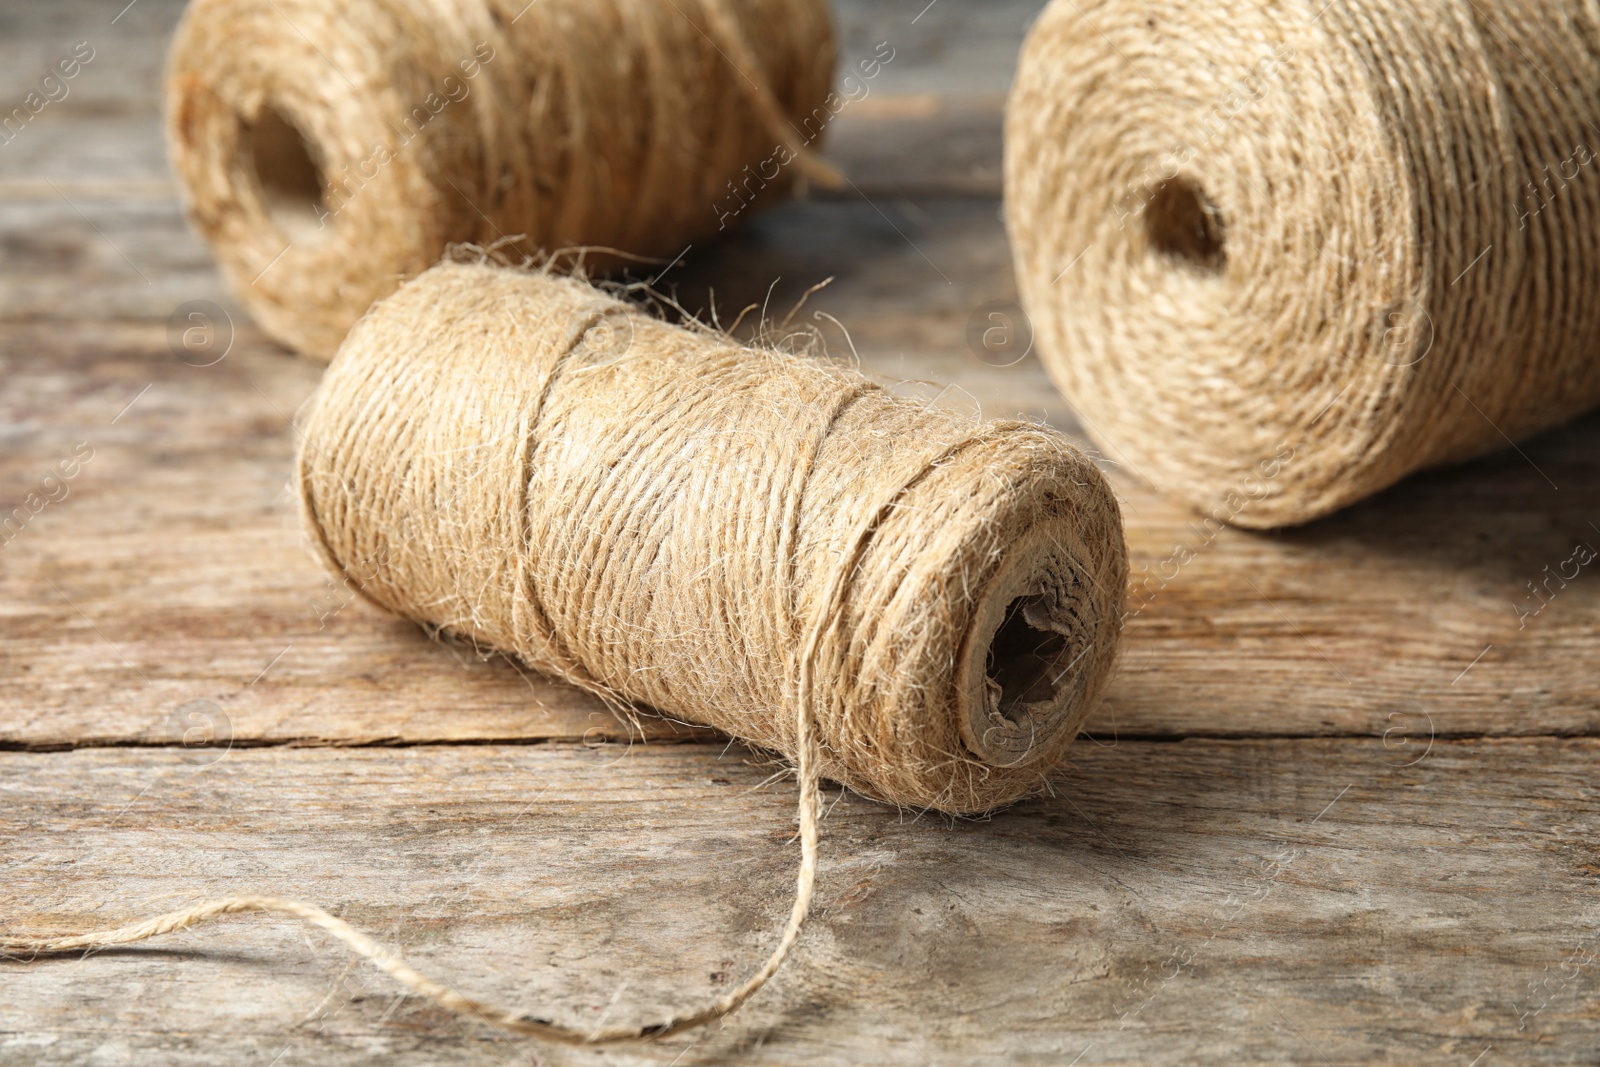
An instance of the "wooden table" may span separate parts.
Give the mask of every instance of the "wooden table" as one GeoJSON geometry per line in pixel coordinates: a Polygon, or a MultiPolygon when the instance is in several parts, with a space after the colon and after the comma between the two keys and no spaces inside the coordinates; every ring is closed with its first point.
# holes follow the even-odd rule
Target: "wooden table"
{"type": "MultiPolygon", "coordinates": [[[[1589,418],[1510,452],[1421,477],[1322,523],[1274,534],[1210,533],[1113,464],[1139,586],[1154,591],[1126,627],[1125,656],[1109,697],[1046,796],[977,822],[903,813],[832,790],[816,915],[790,965],[727,1025],[653,1046],[582,1051],[545,1047],[441,1014],[298,924],[254,915],[84,959],[0,965],[0,1064],[420,1063],[1431,1063],[1468,1065],[1592,1062],[1600,1043],[1600,683],[1600,576],[1586,567],[1533,616],[1529,587],[1600,534],[1600,420],[1589,418]],[[1160,568],[1179,543],[1195,554],[1174,578],[1160,568]]],[[[70,89],[0,148],[0,514],[45,495],[0,549],[0,918],[8,929],[64,931],[111,924],[206,896],[258,891],[320,902],[471,993],[585,1023],[649,1016],[726,990],[765,954],[788,907],[795,861],[792,782],[762,754],[652,719],[638,735],[581,694],[348,601],[303,551],[288,488],[294,414],[320,370],[266,341],[226,290],[184,219],[160,141],[158,75],[177,0],[70,0],[0,12],[0,103],[8,110],[80,39],[96,52],[70,89]],[[233,346],[214,366],[188,366],[169,349],[168,316],[189,300],[212,300],[230,313],[233,346]]],[[[736,310],[778,280],[773,307],[832,275],[811,304],[842,322],[868,370],[951,403],[1077,426],[1035,359],[991,367],[967,346],[967,321],[981,303],[1015,297],[998,198],[1002,98],[1036,0],[848,3],[838,4],[848,59],[888,40],[896,58],[838,121],[831,150],[858,188],[776,209],[723,243],[692,249],[679,283],[686,304],[736,310]]]]}

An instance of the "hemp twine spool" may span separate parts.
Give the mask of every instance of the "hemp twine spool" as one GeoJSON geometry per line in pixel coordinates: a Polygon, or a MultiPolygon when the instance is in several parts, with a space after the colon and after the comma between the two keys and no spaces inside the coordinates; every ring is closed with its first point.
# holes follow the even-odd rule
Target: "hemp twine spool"
{"type": "Polygon", "coordinates": [[[425,975],[319,907],[275,898],[227,897],[117,930],[66,938],[0,937],[0,951],[13,955],[60,953],[142,939],[234,911],[274,911],[312,922],[435,1003],[518,1032],[579,1044],[662,1037],[725,1015],[757,991],[782,963],[809,912],[816,867],[821,774],[890,802],[957,813],[984,812],[1040,789],[1109,677],[1128,572],[1118,507],[1099,469],[1055,431],[1020,422],[984,422],[893,395],[853,371],[770,349],[740,347],[719,334],[667,325],[570,277],[447,261],[406,284],[357,323],[303,414],[298,479],[305,525],[326,566],[379,606],[516,656],[627,709],[643,704],[786,754],[796,762],[802,858],[793,909],[776,948],[755,975],[714,1003],[655,1024],[588,1031],[473,1001],[425,975]]]}
{"type": "Polygon", "coordinates": [[[526,253],[570,249],[589,269],[641,258],[667,259],[725,225],[714,206],[735,188],[742,201],[770,201],[802,175],[834,183],[838,175],[808,148],[822,133],[836,50],[826,0],[259,0],[193,0],[176,32],[167,73],[167,127],[171,157],[188,195],[191,215],[241,299],[269,335],[325,361],[369,304],[437,261],[450,243],[516,239],[526,253]],[[759,172],[764,161],[793,159],[774,176],[759,172]]]}
{"type": "Polygon", "coordinates": [[[1600,10],[1593,5],[1455,0],[1241,0],[1154,8],[1127,0],[1055,0],[1039,18],[1025,45],[1006,123],[1005,194],[1019,284],[1046,365],[1099,444],[1157,487],[1207,508],[1225,500],[1230,522],[1260,528],[1309,520],[1386,487],[1414,470],[1468,458],[1545,429],[1600,403],[1600,177],[1594,165],[1600,125],[1600,10]]]}

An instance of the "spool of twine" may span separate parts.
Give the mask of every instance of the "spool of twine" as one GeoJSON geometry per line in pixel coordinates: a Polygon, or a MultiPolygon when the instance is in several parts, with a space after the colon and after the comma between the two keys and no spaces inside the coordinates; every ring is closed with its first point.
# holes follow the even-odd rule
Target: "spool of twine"
{"type": "Polygon", "coordinates": [[[1231,522],[1262,528],[1309,520],[1388,486],[1412,471],[1500,448],[1600,404],[1600,172],[1600,13],[1593,5],[1455,0],[1240,0],[1160,9],[1122,0],[1055,0],[1028,37],[1006,119],[1006,209],[1021,291],[1046,365],[1099,444],[1157,487],[1209,509],[1224,501],[1231,522]]]}
{"type": "Polygon", "coordinates": [[[1058,433],[1027,423],[986,423],[893,395],[855,372],[661,322],[581,282],[482,264],[445,262],[406,286],[357,325],[305,415],[299,477],[307,525],[331,568],[380,606],[519,658],[621,705],[643,705],[794,756],[799,691],[810,687],[824,775],[891,803],[958,813],[983,812],[1038,789],[1097,696],[1112,660],[1125,575],[1119,512],[1102,474],[1058,433]]]}
{"type": "Polygon", "coordinates": [[[798,936],[813,898],[821,775],[891,803],[956,813],[984,812],[1040,789],[1101,692],[1113,664],[1127,570],[1118,506],[1098,468],[1056,432],[1027,423],[981,421],[893,395],[850,369],[667,324],[570,277],[447,261],[408,283],[355,326],[303,415],[298,480],[306,529],[326,565],[377,605],[501,651],[629,709],[643,706],[716,728],[792,758],[799,779],[802,856],[793,908],[776,948],[754,975],[716,1002],[657,1023],[589,1031],[475,1001],[420,973],[342,921],[311,905],[261,896],[218,899],[132,926],[75,937],[0,939],[9,955],[61,953],[142,939],[235,911],[279,911],[323,928],[407,986],[444,1006],[512,1030],[571,1043],[635,1040],[672,1034],[732,1012],[775,972],[798,936]]]}
{"type": "Polygon", "coordinates": [[[834,58],[834,32],[824,0],[263,0],[195,0],[187,9],[171,49],[166,91],[169,150],[197,225],[239,296],[269,335],[325,361],[370,303],[437,261],[451,242],[517,240],[525,252],[577,249],[589,268],[620,263],[619,255],[667,260],[728,223],[715,206],[737,193],[739,203],[769,201],[801,177],[837,179],[812,151],[825,123],[834,58]]]}

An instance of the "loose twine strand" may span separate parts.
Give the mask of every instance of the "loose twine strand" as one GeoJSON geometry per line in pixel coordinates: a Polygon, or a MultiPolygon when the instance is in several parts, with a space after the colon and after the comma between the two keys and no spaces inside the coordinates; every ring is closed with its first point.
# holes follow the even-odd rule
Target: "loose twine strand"
{"type": "Polygon", "coordinates": [[[815,889],[820,837],[820,781],[813,716],[807,711],[814,696],[813,680],[819,645],[827,625],[835,618],[850,567],[835,571],[823,621],[812,628],[801,656],[800,686],[796,694],[796,773],[799,787],[798,818],[802,852],[791,910],[776,947],[755,973],[733,991],[699,1009],[674,1015],[656,1024],[588,1029],[568,1026],[468,997],[441,981],[413,968],[395,951],[379,943],[355,927],[314,904],[271,896],[253,895],[212,899],[130,925],[77,935],[54,937],[5,936],[0,942],[0,957],[27,960],[134,943],[197,926],[222,916],[250,912],[275,913],[297,918],[324,931],[404,986],[446,1010],[489,1023],[505,1031],[571,1045],[590,1045],[661,1039],[727,1017],[762,989],[779,969],[797,941],[811,910],[815,889]]]}
{"type": "Polygon", "coordinates": [[[342,919],[313,904],[265,895],[236,896],[214,899],[122,927],[76,935],[53,937],[2,935],[0,957],[28,960],[134,943],[197,926],[224,915],[252,912],[276,913],[297,918],[324,931],[407,988],[450,1012],[484,1021],[505,1031],[571,1045],[592,1045],[660,1039],[716,1021],[732,1013],[763,988],[778,971],[800,936],[814,900],[820,837],[820,778],[815,726],[809,709],[815,690],[813,679],[820,641],[829,622],[836,617],[849,568],[835,572],[823,620],[812,628],[801,656],[800,683],[795,697],[796,731],[795,769],[798,782],[798,821],[802,852],[791,910],[778,943],[761,967],[741,985],[701,1009],[674,1015],[656,1024],[588,1029],[568,1026],[472,998],[409,965],[397,952],[381,944],[342,919]]]}
{"type": "Polygon", "coordinates": [[[795,763],[799,786],[799,821],[802,852],[793,905],[778,944],[755,975],[724,996],[697,1010],[676,1014],[656,1024],[589,1029],[573,1027],[466,996],[449,985],[412,967],[396,952],[317,905],[271,896],[253,895],[218,898],[122,927],[56,938],[5,935],[0,942],[0,957],[26,961],[134,943],[194,927],[225,915],[253,912],[275,913],[296,918],[322,930],[410,990],[452,1013],[486,1022],[505,1031],[569,1045],[593,1045],[661,1039],[727,1017],[763,988],[781,966],[800,936],[813,902],[819,846],[820,786],[811,717],[802,711],[796,718],[800,745],[795,763]]]}

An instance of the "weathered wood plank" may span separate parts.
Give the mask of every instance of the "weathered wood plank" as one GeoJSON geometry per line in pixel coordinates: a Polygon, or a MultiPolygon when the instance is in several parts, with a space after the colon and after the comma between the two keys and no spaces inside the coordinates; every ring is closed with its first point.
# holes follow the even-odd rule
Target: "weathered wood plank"
{"type": "Polygon", "coordinates": [[[52,120],[71,115],[154,115],[160,112],[160,79],[165,60],[165,44],[186,5],[186,0],[53,0],[49,3],[11,4],[0,10],[0,99],[6,115],[23,104],[27,93],[38,90],[49,102],[39,109],[16,142],[0,148],[0,162],[9,158],[10,150],[52,120]],[[44,77],[57,74],[65,89],[44,84],[44,77]],[[78,59],[78,66],[59,66],[68,59],[78,59]]]}
{"type": "MultiPolygon", "coordinates": [[[[427,1009],[297,927],[255,917],[189,933],[165,945],[0,971],[0,1064],[88,1062],[711,1062],[904,1063],[1573,1062],[1596,1047],[1600,909],[1596,889],[1599,579],[1557,577],[1577,540],[1600,546],[1600,418],[1588,418],[1508,454],[1418,478],[1323,523],[1267,536],[1206,527],[1106,458],[1125,505],[1136,592],[1122,671],[1056,792],[984,822],[949,825],[844,797],[829,811],[820,910],[793,965],[728,1028],[654,1049],[577,1053],[518,1043],[427,1009]]],[[[112,921],[208,893],[273,890],[327,903],[472,991],[590,1021],[716,995],[770,945],[792,878],[792,791],[758,755],[720,742],[622,747],[630,729],[582,694],[459,646],[438,645],[331,586],[301,550],[288,490],[293,415],[321,370],[276,349],[251,326],[183,221],[160,141],[159,66],[183,0],[66,0],[0,8],[0,107],[11,106],[81,39],[97,50],[79,78],[0,152],[0,527],[35,492],[44,503],[0,539],[0,747],[78,751],[0,753],[0,922],[58,929],[112,921]],[[231,315],[234,347],[213,367],[187,366],[169,351],[168,317],[198,299],[231,315]]],[[[967,330],[1015,293],[998,208],[1001,108],[1022,32],[1042,0],[840,0],[845,67],[887,42],[896,56],[835,122],[828,147],[858,188],[774,210],[719,243],[694,248],[664,281],[691,310],[767,302],[779,318],[811,284],[835,277],[798,318],[901,391],[1080,431],[1032,355],[1013,364],[974,352],[967,330]]],[[[706,742],[706,733],[644,719],[652,739],[706,742]]]]}
{"type": "MultiPolygon", "coordinates": [[[[293,443],[288,419],[314,386],[320,369],[265,344],[234,306],[235,347],[214,367],[189,367],[169,351],[164,319],[191,296],[231,306],[198,247],[180,252],[174,213],[139,248],[171,239],[155,277],[170,281],[164,305],[133,275],[97,282],[77,252],[56,266],[37,248],[8,270],[31,275],[45,309],[76,285],[93,302],[125,299],[146,324],[41,319],[0,328],[3,415],[10,446],[0,464],[0,514],[9,514],[80,441],[96,449],[62,503],[49,505],[0,551],[7,634],[0,661],[18,683],[0,694],[0,742],[32,746],[169,740],[172,710],[194,699],[216,702],[241,740],[366,742],[582,736],[611,718],[572,692],[425,642],[407,627],[357,606],[321,617],[344,601],[301,552],[287,486],[293,443]]],[[[1092,729],[1103,736],[1384,734],[1399,716],[1429,721],[1440,735],[1587,733],[1600,731],[1600,686],[1591,667],[1600,614],[1600,586],[1584,568],[1565,585],[1553,578],[1578,541],[1600,544],[1599,419],[1586,419],[1510,453],[1425,476],[1305,530],[1264,535],[1222,530],[1151,493],[1126,471],[1112,470],[1124,502],[1136,589],[1123,669],[1092,729]],[[1548,607],[1519,619],[1539,605],[1527,585],[1549,581],[1548,607]]],[[[790,205],[719,245],[691,252],[677,275],[679,296],[691,310],[709,306],[711,289],[726,321],[745,303],[769,301],[777,318],[816,280],[837,276],[804,310],[838,354],[857,350],[865,367],[908,390],[997,416],[1041,417],[1072,433],[1078,426],[1032,356],[999,368],[973,354],[966,332],[976,309],[1012,294],[1003,236],[992,201],[944,200],[884,206],[835,202],[790,205]]],[[[104,215],[114,242],[143,225],[132,208],[104,215]]]]}
{"type": "MultiPolygon", "coordinates": [[[[511,1041],[405,998],[322,936],[264,916],[231,920],[142,948],[1,969],[0,1062],[311,1062],[702,1063],[1069,1063],[1407,1062],[1480,1063],[1571,1063],[1600,1040],[1597,741],[1443,742],[1408,756],[1375,739],[1087,745],[1057,780],[1056,793],[978,823],[909,817],[847,795],[828,809],[818,911],[791,965],[727,1027],[658,1048],[579,1053],[511,1041]]],[[[792,789],[737,747],[426,746],[390,751],[236,750],[207,765],[173,750],[0,755],[0,838],[6,842],[0,908],[7,926],[61,930],[112,922],[210,894],[269,891],[323,902],[471,992],[581,1020],[632,1018],[715,995],[758,960],[786,909],[794,859],[792,789]]]]}
{"type": "MultiPolygon", "coordinates": [[[[946,0],[929,5],[844,0],[836,5],[840,36],[839,87],[845,102],[830,126],[826,151],[851,177],[857,188],[843,195],[964,194],[998,195],[1003,98],[1012,78],[1023,33],[1044,0],[1009,0],[977,6],[946,0]],[[862,61],[891,55],[871,79],[860,79],[862,61]]],[[[182,0],[137,0],[113,23],[121,4],[73,0],[0,12],[0,116],[21,105],[62,62],[82,53],[91,56],[74,77],[54,83],[42,109],[0,139],[0,198],[35,200],[41,207],[57,199],[51,181],[78,198],[108,199],[159,192],[174,200],[178,190],[166,163],[161,127],[161,77],[166,45],[184,5],[182,0]]]]}
{"type": "Polygon", "coordinates": [[[196,298],[227,304],[243,322],[243,315],[222,281],[203,242],[186,228],[179,205],[168,197],[97,200],[65,185],[45,199],[0,200],[0,320],[75,323],[91,320],[111,321],[142,320],[164,323],[178,306],[196,298]]]}
{"type": "MultiPolygon", "coordinates": [[[[96,50],[82,77],[73,79],[69,94],[59,102],[61,112],[86,111],[157,114],[160,109],[160,80],[167,43],[187,0],[54,0],[47,4],[12,5],[0,10],[0,99],[21,99],[78,41],[86,41],[96,50]]],[[[873,84],[890,95],[936,94],[946,98],[1003,94],[1010,86],[1022,37],[1046,0],[986,0],[982,4],[948,0],[832,0],[840,44],[839,69],[842,77],[864,58],[874,55],[877,43],[888,42],[896,53],[873,84]]]]}

